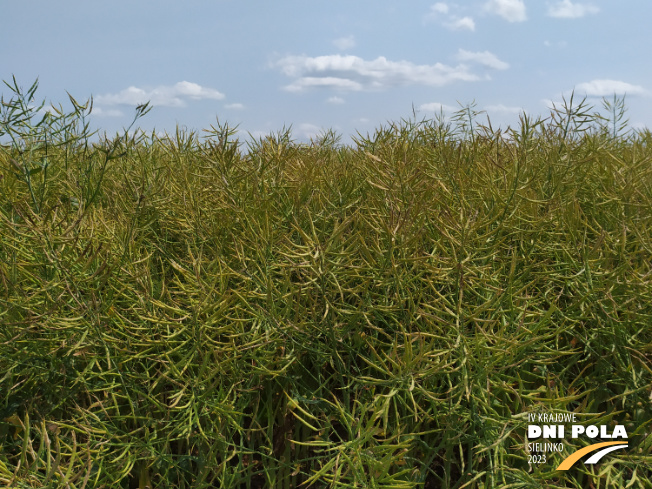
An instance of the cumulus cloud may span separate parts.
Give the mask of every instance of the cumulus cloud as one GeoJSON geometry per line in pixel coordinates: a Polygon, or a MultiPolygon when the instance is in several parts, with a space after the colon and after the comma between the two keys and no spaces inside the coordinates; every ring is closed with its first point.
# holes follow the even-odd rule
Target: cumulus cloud
{"type": "MultiPolygon", "coordinates": [[[[328,55],[319,57],[297,56],[286,56],[272,64],[284,74],[295,80],[284,88],[295,93],[313,88],[327,88],[346,91],[377,90],[409,85],[442,86],[459,81],[476,81],[482,78],[472,71],[468,64],[462,63],[456,66],[451,66],[440,63],[429,65],[417,65],[408,61],[391,61],[382,56],[372,60],[367,60],[351,55],[328,55]]],[[[494,69],[504,69],[508,66],[489,52],[469,53],[464,60],[472,61],[494,69]]]]}
{"type": "Polygon", "coordinates": [[[485,5],[485,10],[500,16],[510,22],[521,22],[527,20],[526,9],[522,0],[489,0],[485,5]]]}
{"type": "Polygon", "coordinates": [[[436,14],[446,14],[448,13],[450,9],[448,5],[446,3],[442,2],[438,2],[431,6],[430,9],[431,13],[436,14]]]}
{"type": "Polygon", "coordinates": [[[509,68],[509,64],[501,60],[495,55],[489,51],[477,52],[473,52],[460,49],[458,52],[457,58],[461,61],[469,61],[477,63],[496,70],[504,70],[509,68]]]}
{"type": "Polygon", "coordinates": [[[444,26],[452,30],[466,30],[475,31],[475,22],[473,18],[468,16],[460,17],[450,13],[450,8],[446,3],[440,2],[431,6],[428,13],[424,16],[426,21],[436,21],[440,23],[444,26]]]}
{"type": "Polygon", "coordinates": [[[623,81],[606,79],[598,79],[587,82],[581,83],[576,86],[575,91],[579,93],[584,93],[590,97],[602,97],[614,95],[644,95],[648,93],[644,88],[638,85],[634,85],[623,81]]]}
{"type": "Polygon", "coordinates": [[[465,30],[475,31],[475,23],[472,17],[465,16],[460,18],[454,18],[449,22],[445,24],[445,25],[454,30],[460,30],[467,29],[465,30]]]}
{"type": "Polygon", "coordinates": [[[200,86],[198,84],[186,81],[183,81],[171,86],[162,85],[151,89],[145,89],[131,86],[117,93],[101,95],[95,96],[95,102],[101,105],[139,105],[150,101],[152,106],[185,107],[187,99],[197,100],[208,99],[219,100],[224,98],[224,94],[214,89],[200,86]]]}
{"type": "Polygon", "coordinates": [[[572,3],[571,0],[563,0],[548,7],[548,15],[552,17],[570,19],[580,18],[590,14],[595,14],[600,11],[599,7],[589,4],[572,3]]]}
{"type": "Polygon", "coordinates": [[[341,37],[333,40],[333,44],[340,50],[345,51],[351,49],[356,46],[356,42],[354,36],[350,35],[351,36],[341,37]]]}
{"type": "Polygon", "coordinates": [[[346,91],[360,91],[365,87],[360,83],[346,78],[338,77],[301,77],[285,87],[286,90],[292,92],[298,92],[307,90],[313,88],[328,88],[346,91]]]}

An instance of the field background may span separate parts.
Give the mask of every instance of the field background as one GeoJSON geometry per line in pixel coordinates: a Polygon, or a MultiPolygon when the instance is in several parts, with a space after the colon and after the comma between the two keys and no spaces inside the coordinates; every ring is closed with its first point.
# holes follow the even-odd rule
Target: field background
{"type": "MultiPolygon", "coordinates": [[[[165,137],[129,130],[111,137],[91,137],[85,121],[90,107],[71,99],[72,107],[41,118],[34,103],[36,85],[3,103],[0,163],[0,484],[12,487],[236,488],[351,487],[406,488],[652,487],[651,389],[652,381],[652,133],[627,130],[621,100],[605,101],[606,119],[573,97],[544,119],[522,118],[518,129],[494,130],[470,104],[449,120],[406,120],[388,124],[344,147],[330,130],[308,145],[295,142],[289,129],[243,144],[234,128],[219,123],[203,133],[181,131],[165,137]],[[594,466],[578,464],[568,472],[554,471],[563,456],[553,454],[545,465],[528,465],[525,439],[528,412],[575,412],[584,424],[626,425],[630,445],[594,466]]],[[[592,440],[568,442],[566,454],[592,440]]],[[[134,123],[149,109],[140,105],[134,123]]]]}

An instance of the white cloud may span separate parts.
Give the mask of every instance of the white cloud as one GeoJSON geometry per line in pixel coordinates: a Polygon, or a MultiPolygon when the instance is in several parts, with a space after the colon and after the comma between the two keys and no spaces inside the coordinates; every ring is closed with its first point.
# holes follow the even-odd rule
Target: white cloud
{"type": "Polygon", "coordinates": [[[461,18],[454,18],[450,23],[449,21],[446,25],[454,30],[459,30],[466,29],[471,31],[475,31],[475,23],[472,17],[465,16],[461,18]]]}
{"type": "Polygon", "coordinates": [[[486,10],[502,17],[509,22],[521,22],[527,20],[526,9],[522,0],[489,0],[485,5],[486,10]]]}
{"type": "Polygon", "coordinates": [[[115,94],[99,95],[95,98],[95,102],[100,104],[113,105],[123,104],[126,105],[139,105],[148,101],[147,93],[143,90],[133,86],[132,86],[115,94]]]}
{"type": "Polygon", "coordinates": [[[286,56],[273,64],[285,75],[297,79],[284,88],[289,91],[301,91],[312,88],[327,88],[350,91],[385,89],[390,87],[412,85],[441,86],[458,81],[475,81],[481,79],[466,65],[450,66],[439,63],[431,65],[417,65],[408,61],[391,61],[382,56],[372,60],[365,60],[359,57],[350,55],[328,55],[319,57],[297,56],[286,56]]]}
{"type": "Polygon", "coordinates": [[[446,27],[452,30],[465,30],[475,31],[475,22],[473,18],[468,16],[461,17],[451,14],[449,16],[450,8],[447,4],[440,2],[431,6],[429,11],[424,17],[426,21],[437,21],[446,27]]]}
{"type": "Polygon", "coordinates": [[[598,13],[600,11],[599,7],[589,4],[572,3],[571,0],[563,0],[548,7],[548,15],[552,17],[571,19],[584,17],[585,15],[598,13]]]}
{"type": "Polygon", "coordinates": [[[449,11],[449,7],[446,3],[442,2],[438,2],[431,6],[430,9],[431,13],[436,14],[447,14],[449,11]]]}
{"type": "Polygon", "coordinates": [[[195,83],[183,81],[171,86],[162,85],[148,90],[131,86],[117,93],[111,94],[99,95],[94,99],[97,104],[104,105],[139,105],[150,101],[152,106],[185,107],[187,99],[198,100],[206,99],[219,100],[224,98],[224,94],[214,89],[203,87],[195,83]]]}
{"type": "Polygon", "coordinates": [[[354,36],[350,34],[350,36],[343,37],[333,40],[333,44],[340,50],[345,51],[355,47],[356,43],[354,36]]]}
{"type": "Polygon", "coordinates": [[[584,93],[590,97],[601,97],[610,96],[615,94],[620,95],[643,95],[647,94],[647,90],[640,86],[617,80],[601,79],[597,79],[587,82],[581,83],[576,86],[575,91],[579,93],[584,93]]]}
{"type": "Polygon", "coordinates": [[[308,140],[313,139],[323,132],[322,128],[316,125],[309,123],[300,123],[297,127],[293,129],[292,133],[297,136],[302,140],[308,140]]]}
{"type": "Polygon", "coordinates": [[[344,104],[345,102],[346,101],[342,98],[337,96],[333,96],[327,99],[327,103],[332,104],[344,104]]]}
{"type": "Polygon", "coordinates": [[[284,88],[291,92],[297,92],[306,90],[312,88],[330,88],[347,91],[359,91],[363,89],[363,84],[345,78],[337,77],[302,77],[284,88]]]}
{"type": "Polygon", "coordinates": [[[479,52],[473,52],[460,49],[458,52],[457,58],[461,61],[472,61],[496,70],[504,70],[509,68],[509,64],[501,60],[495,55],[489,51],[479,52]]]}
{"type": "Polygon", "coordinates": [[[422,104],[417,108],[421,111],[432,112],[441,113],[439,112],[451,113],[460,109],[455,107],[437,102],[428,103],[422,104]]]}
{"type": "Polygon", "coordinates": [[[224,98],[224,95],[216,90],[202,87],[195,83],[185,81],[181,81],[172,87],[178,94],[190,97],[196,100],[203,99],[220,99],[224,98]]]}
{"type": "Polygon", "coordinates": [[[225,107],[226,109],[235,110],[242,110],[246,107],[241,103],[229,103],[231,104],[226,104],[225,107]]]}
{"type": "Polygon", "coordinates": [[[497,113],[510,114],[514,114],[518,115],[525,112],[523,108],[514,106],[506,106],[503,104],[498,104],[496,105],[489,105],[484,108],[488,113],[497,113]]]}

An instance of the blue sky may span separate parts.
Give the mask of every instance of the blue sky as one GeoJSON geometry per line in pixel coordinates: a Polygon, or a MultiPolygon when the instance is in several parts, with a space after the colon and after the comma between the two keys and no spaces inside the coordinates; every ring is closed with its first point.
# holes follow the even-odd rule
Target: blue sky
{"type": "MultiPolygon", "coordinates": [[[[212,1],[118,0],[107,2],[33,0],[29,1],[3,0],[0,61],[0,78],[10,81],[12,74],[25,89],[38,77],[40,98],[68,108],[66,90],[80,101],[94,96],[93,125],[112,133],[131,123],[135,106],[149,100],[155,108],[139,123],[142,129],[173,132],[177,125],[200,131],[219,121],[239,126],[242,136],[270,134],[291,125],[295,139],[305,140],[330,127],[344,136],[345,141],[359,130],[363,135],[384,123],[410,117],[414,106],[420,117],[432,117],[442,109],[446,114],[474,101],[478,110],[486,110],[495,125],[515,124],[521,111],[534,115],[546,115],[551,101],[557,102],[574,90],[599,108],[602,98],[625,94],[632,127],[652,127],[652,65],[645,57],[652,43],[652,1],[560,0],[396,1],[382,0],[276,1],[216,0],[212,1]]],[[[7,99],[11,92],[2,85],[1,92],[7,99]]]]}

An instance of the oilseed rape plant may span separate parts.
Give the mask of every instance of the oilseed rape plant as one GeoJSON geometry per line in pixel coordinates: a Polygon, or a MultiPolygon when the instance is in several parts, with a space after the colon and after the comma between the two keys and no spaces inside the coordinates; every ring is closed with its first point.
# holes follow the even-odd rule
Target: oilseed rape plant
{"type": "Polygon", "coordinates": [[[134,488],[399,488],[652,487],[650,422],[652,418],[652,133],[628,128],[622,99],[603,101],[604,115],[572,95],[542,119],[523,114],[517,127],[496,130],[471,103],[450,118],[411,118],[385,124],[345,145],[333,130],[305,144],[294,141],[288,127],[262,138],[241,140],[236,128],[220,121],[202,133],[179,129],[172,135],[147,134],[133,127],[150,106],[137,107],[133,125],[112,137],[91,132],[88,123],[92,100],[43,112],[35,101],[37,83],[24,92],[13,79],[0,114],[0,484],[7,487],[134,488]],[[559,424],[572,417],[574,424],[626,435],[627,448],[607,454],[597,465],[578,461],[566,471],[556,468],[573,453],[601,440],[584,436],[528,440],[552,428],[527,428],[538,419],[559,424]],[[555,451],[530,452],[554,444],[555,451]]]}

